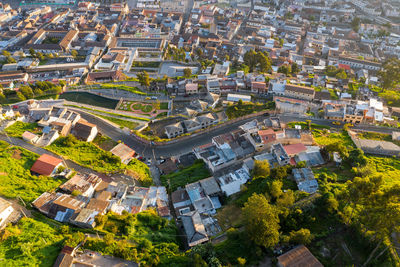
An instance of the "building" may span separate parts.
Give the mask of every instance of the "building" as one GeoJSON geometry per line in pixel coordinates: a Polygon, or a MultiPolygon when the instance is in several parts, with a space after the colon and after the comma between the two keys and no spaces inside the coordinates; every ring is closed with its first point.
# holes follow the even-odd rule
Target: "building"
{"type": "Polygon", "coordinates": [[[249,95],[230,94],[228,94],[227,97],[227,101],[232,102],[239,102],[237,101],[242,100],[244,102],[251,102],[251,96],[249,95]]]}
{"type": "Polygon", "coordinates": [[[185,86],[185,92],[187,95],[196,94],[198,93],[198,84],[196,83],[187,83],[185,86]]]}
{"type": "Polygon", "coordinates": [[[313,254],[303,245],[299,245],[293,249],[283,254],[277,258],[278,260],[277,266],[280,267],[323,267],[323,266],[313,254]]]}
{"type": "Polygon", "coordinates": [[[29,143],[34,144],[38,142],[39,140],[39,136],[35,134],[28,131],[25,131],[22,135],[22,139],[29,143]]]}
{"type": "Polygon", "coordinates": [[[371,154],[389,156],[395,156],[399,157],[400,155],[400,147],[397,145],[391,142],[365,139],[361,139],[353,137],[352,139],[357,147],[364,151],[364,153],[371,154]]]}
{"type": "Polygon", "coordinates": [[[135,151],[126,145],[122,143],[120,143],[114,147],[110,150],[111,153],[120,158],[122,163],[127,164],[132,160],[135,154],[135,151]]]}
{"type": "Polygon", "coordinates": [[[234,194],[240,192],[241,188],[241,186],[247,182],[250,178],[250,174],[248,170],[247,169],[243,167],[233,172],[227,174],[218,178],[217,179],[220,185],[222,192],[224,192],[226,196],[229,196],[234,194]]]}
{"type": "Polygon", "coordinates": [[[200,215],[198,211],[192,211],[181,215],[181,218],[187,241],[189,247],[192,247],[197,245],[208,241],[209,239],[207,235],[205,227],[201,219],[200,215]]]}
{"type": "Polygon", "coordinates": [[[0,198],[0,229],[1,229],[6,225],[9,218],[12,213],[13,213],[14,209],[11,204],[11,203],[2,198],[0,198]]]}
{"type": "Polygon", "coordinates": [[[265,82],[252,82],[251,85],[251,92],[254,93],[264,94],[267,93],[267,87],[265,82]]]}
{"type": "Polygon", "coordinates": [[[318,183],[314,176],[313,171],[309,168],[302,168],[298,169],[293,169],[292,172],[293,175],[298,187],[298,189],[302,191],[310,194],[315,193],[318,189],[318,183]]]}
{"type": "Polygon", "coordinates": [[[47,154],[43,154],[36,160],[31,169],[31,172],[38,175],[51,176],[55,175],[59,167],[63,166],[62,161],[62,159],[58,158],[52,156],[47,154]]]}
{"type": "Polygon", "coordinates": [[[290,84],[286,84],[285,89],[285,96],[304,100],[311,101],[314,99],[315,93],[314,89],[309,87],[302,86],[290,84]]]}
{"type": "Polygon", "coordinates": [[[91,123],[90,123],[83,119],[80,119],[75,125],[71,133],[74,135],[79,139],[84,141],[89,142],[93,141],[96,136],[98,132],[97,126],[91,123]]]}

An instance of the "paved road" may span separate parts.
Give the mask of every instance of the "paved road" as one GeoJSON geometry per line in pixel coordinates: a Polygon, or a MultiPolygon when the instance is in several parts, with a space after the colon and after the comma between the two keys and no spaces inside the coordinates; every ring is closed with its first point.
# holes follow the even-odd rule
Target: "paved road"
{"type": "MultiPolygon", "coordinates": [[[[218,128],[205,133],[180,142],[163,146],[153,146],[144,144],[134,136],[129,134],[92,115],[81,112],[81,116],[85,119],[97,125],[100,132],[117,141],[120,140],[132,148],[143,157],[151,159],[162,157],[167,157],[184,154],[192,151],[193,148],[211,142],[212,137],[235,130],[241,125],[254,119],[262,120],[266,116],[260,116],[253,118],[239,121],[223,128],[218,128]]],[[[390,134],[397,129],[370,125],[355,125],[354,129],[390,134]]],[[[287,114],[279,115],[282,122],[301,121],[305,121],[309,119],[308,117],[299,117],[299,115],[287,114]]],[[[320,119],[310,119],[314,123],[329,126],[333,128],[341,128],[333,125],[331,121],[320,119]]]]}

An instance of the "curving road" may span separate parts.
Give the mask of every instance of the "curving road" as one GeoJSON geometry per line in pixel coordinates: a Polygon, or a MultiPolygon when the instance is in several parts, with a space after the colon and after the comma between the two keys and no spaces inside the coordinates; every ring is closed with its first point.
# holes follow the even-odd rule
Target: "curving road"
{"type": "MultiPolygon", "coordinates": [[[[135,136],[112,125],[100,118],[82,111],[80,111],[81,116],[85,119],[97,125],[99,131],[116,141],[120,140],[129,146],[142,156],[146,158],[151,158],[153,159],[161,157],[167,157],[179,155],[191,152],[193,148],[211,142],[212,137],[235,130],[241,125],[254,119],[261,120],[266,117],[265,115],[254,117],[255,118],[246,119],[233,123],[223,128],[218,128],[197,136],[172,144],[160,146],[143,144],[140,140],[136,139],[135,136]]],[[[362,125],[355,125],[353,128],[357,130],[372,131],[381,133],[390,134],[398,129],[370,125],[362,125]]],[[[282,122],[301,121],[305,121],[311,118],[293,114],[281,114],[279,116],[282,122]]],[[[310,119],[314,123],[329,126],[333,128],[340,128],[342,127],[333,125],[331,121],[320,119],[310,119]]]]}

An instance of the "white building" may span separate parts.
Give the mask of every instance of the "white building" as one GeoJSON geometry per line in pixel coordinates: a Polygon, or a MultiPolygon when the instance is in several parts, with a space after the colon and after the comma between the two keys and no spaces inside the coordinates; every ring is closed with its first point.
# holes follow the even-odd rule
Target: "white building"
{"type": "Polygon", "coordinates": [[[237,101],[242,100],[244,102],[251,102],[251,96],[247,95],[233,94],[228,94],[227,97],[227,101],[235,102],[239,102],[237,101]]]}
{"type": "Polygon", "coordinates": [[[250,178],[249,170],[243,167],[233,172],[218,178],[217,179],[217,180],[220,185],[221,190],[228,196],[229,196],[238,192],[240,192],[241,186],[242,185],[246,183],[250,178]]]}
{"type": "Polygon", "coordinates": [[[4,227],[7,220],[14,210],[10,202],[9,202],[2,198],[0,198],[0,228],[4,227]]]}

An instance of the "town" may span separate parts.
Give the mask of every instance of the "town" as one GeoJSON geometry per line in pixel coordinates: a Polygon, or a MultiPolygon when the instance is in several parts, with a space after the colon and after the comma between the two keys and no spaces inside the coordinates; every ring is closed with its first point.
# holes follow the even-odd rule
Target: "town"
{"type": "Polygon", "coordinates": [[[315,0],[173,0],[83,1],[61,0],[24,0],[0,2],[0,266],[264,266],[294,267],[299,266],[400,266],[400,3],[396,0],[319,1],[315,0]]]}

